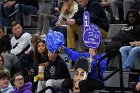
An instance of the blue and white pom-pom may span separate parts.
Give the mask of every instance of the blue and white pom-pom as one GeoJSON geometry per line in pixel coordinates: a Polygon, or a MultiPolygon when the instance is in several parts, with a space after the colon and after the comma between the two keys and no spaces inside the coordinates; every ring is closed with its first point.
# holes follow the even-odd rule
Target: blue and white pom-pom
{"type": "Polygon", "coordinates": [[[46,44],[49,52],[54,53],[55,53],[57,50],[58,52],[61,47],[62,46],[64,45],[64,35],[61,33],[56,31],[50,30],[49,31],[46,37],[46,44]]]}

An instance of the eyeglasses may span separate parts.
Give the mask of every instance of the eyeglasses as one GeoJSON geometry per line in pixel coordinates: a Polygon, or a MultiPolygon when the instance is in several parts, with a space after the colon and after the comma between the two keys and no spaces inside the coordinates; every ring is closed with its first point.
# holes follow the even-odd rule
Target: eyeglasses
{"type": "Polygon", "coordinates": [[[18,78],[20,79],[15,79],[16,82],[23,81],[25,79],[23,78],[18,78]]]}

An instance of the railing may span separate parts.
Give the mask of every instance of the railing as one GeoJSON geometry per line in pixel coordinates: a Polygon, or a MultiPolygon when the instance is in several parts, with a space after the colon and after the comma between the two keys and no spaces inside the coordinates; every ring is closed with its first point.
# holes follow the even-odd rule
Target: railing
{"type": "Polygon", "coordinates": [[[9,18],[10,18],[18,12],[20,12],[21,25],[23,26],[23,20],[22,13],[22,9],[21,5],[20,0],[17,0],[17,1],[19,5],[19,9],[15,10],[15,11],[8,15],[6,15],[4,5],[5,7],[5,4],[10,0],[7,0],[3,2],[1,7],[2,9],[2,13],[4,17],[9,18]]]}
{"type": "MultiPolygon", "coordinates": [[[[121,93],[124,93],[124,89],[123,76],[122,65],[121,52],[120,54],[119,50],[114,49],[110,51],[105,55],[98,60],[97,61],[97,72],[100,79],[101,80],[105,81],[109,79],[111,77],[118,72],[119,72],[120,82],[120,87],[121,93]],[[115,69],[117,70],[111,71],[113,72],[105,77],[102,77],[100,74],[100,62],[104,59],[110,56],[111,54],[112,56],[112,52],[113,53],[117,54],[117,56],[119,60],[119,68],[115,69]]],[[[109,59],[108,61],[109,63],[111,59],[109,59]]],[[[107,65],[109,64],[108,62],[107,65]]]]}

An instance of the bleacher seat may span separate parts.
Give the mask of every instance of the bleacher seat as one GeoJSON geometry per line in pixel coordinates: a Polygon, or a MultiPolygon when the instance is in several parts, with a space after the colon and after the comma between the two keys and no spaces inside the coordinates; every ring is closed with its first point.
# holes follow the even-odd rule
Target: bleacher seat
{"type": "Polygon", "coordinates": [[[126,26],[126,24],[110,24],[109,30],[107,34],[107,38],[106,38],[102,40],[106,43],[105,44],[111,41],[111,38],[115,36],[120,30],[122,27],[126,26]]]}

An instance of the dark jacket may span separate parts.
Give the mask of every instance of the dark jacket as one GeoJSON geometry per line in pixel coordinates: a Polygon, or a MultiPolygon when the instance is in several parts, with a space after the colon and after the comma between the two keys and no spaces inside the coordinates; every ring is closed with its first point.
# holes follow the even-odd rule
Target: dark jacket
{"type": "Polygon", "coordinates": [[[13,92],[12,90],[12,93],[32,93],[31,89],[32,87],[32,83],[30,82],[25,83],[22,87],[21,87],[17,90],[16,88],[13,92]]]}
{"type": "Polygon", "coordinates": [[[126,18],[127,26],[123,27],[119,32],[117,35],[112,38],[112,41],[121,41],[124,45],[128,45],[129,43],[130,42],[134,42],[132,41],[138,40],[139,42],[140,38],[140,18],[139,14],[137,10],[130,10],[127,14],[126,18]],[[128,15],[131,13],[133,13],[136,18],[136,21],[132,23],[129,22],[128,17],[128,15]]]}
{"type": "Polygon", "coordinates": [[[140,25],[132,26],[128,26],[128,25],[124,27],[119,31],[119,33],[111,39],[113,40],[111,41],[120,41],[125,45],[129,45],[129,42],[138,41],[140,40],[140,25]]]}
{"type": "Polygon", "coordinates": [[[8,35],[6,35],[1,39],[0,40],[0,54],[5,51],[9,51],[11,48],[10,40],[8,35]]]}
{"type": "Polygon", "coordinates": [[[45,80],[50,79],[63,79],[70,78],[70,75],[67,67],[65,63],[59,55],[54,62],[50,62],[48,67],[49,68],[45,69],[44,76],[45,80]]]}
{"type": "Polygon", "coordinates": [[[106,31],[108,31],[109,27],[108,19],[107,18],[104,10],[100,4],[98,0],[89,0],[88,4],[87,5],[85,10],[81,8],[80,8],[76,14],[75,14],[73,18],[75,19],[76,24],[81,25],[83,24],[83,15],[84,11],[88,11],[90,15],[90,22],[95,24],[106,31]]]}

